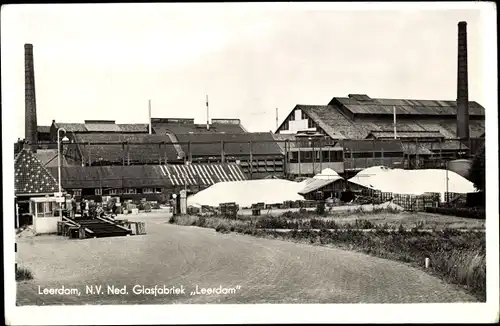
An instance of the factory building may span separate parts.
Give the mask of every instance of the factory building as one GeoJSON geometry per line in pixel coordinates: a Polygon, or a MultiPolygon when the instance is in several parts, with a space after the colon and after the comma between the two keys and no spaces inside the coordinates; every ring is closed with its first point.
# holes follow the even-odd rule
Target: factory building
{"type": "MultiPolygon", "coordinates": [[[[373,98],[365,94],[350,94],[346,97],[334,97],[324,105],[296,105],[276,130],[276,134],[285,135],[298,135],[312,133],[322,135],[326,140],[322,142],[323,148],[339,141],[344,151],[344,158],[352,161],[345,161],[345,169],[353,168],[358,169],[370,166],[372,159],[382,158],[383,163],[390,157],[388,166],[395,167],[402,164],[406,168],[439,167],[446,160],[471,157],[484,142],[485,132],[485,109],[478,102],[468,100],[467,44],[466,23],[461,21],[458,25],[457,88],[457,96],[456,101],[373,98]],[[351,155],[345,155],[350,150],[351,155]]],[[[318,158],[325,154],[317,153],[318,158]]]]}

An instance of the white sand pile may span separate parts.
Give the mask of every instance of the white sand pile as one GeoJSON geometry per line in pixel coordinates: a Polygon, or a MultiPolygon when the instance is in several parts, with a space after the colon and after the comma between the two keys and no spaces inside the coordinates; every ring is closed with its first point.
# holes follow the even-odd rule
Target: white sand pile
{"type": "Polygon", "coordinates": [[[261,180],[252,180],[228,182],[220,182],[194,195],[187,198],[188,206],[193,206],[198,207],[202,205],[217,206],[221,203],[235,202],[242,208],[251,206],[252,204],[261,202],[268,204],[281,203],[285,201],[305,200],[298,192],[303,187],[302,183],[278,179],[263,179],[261,180]]]}
{"type": "Polygon", "coordinates": [[[414,170],[392,169],[380,166],[375,166],[363,170],[347,181],[384,192],[390,192],[398,194],[410,194],[419,195],[428,192],[434,192],[444,194],[448,188],[448,192],[463,193],[476,192],[475,188],[472,182],[469,181],[453,171],[448,171],[448,186],[446,180],[446,170],[436,169],[414,170]]]}
{"type": "Polygon", "coordinates": [[[325,180],[333,179],[337,179],[341,178],[337,172],[329,168],[325,168],[327,169],[323,169],[320,173],[316,174],[313,178],[318,179],[327,179],[325,180]]]}

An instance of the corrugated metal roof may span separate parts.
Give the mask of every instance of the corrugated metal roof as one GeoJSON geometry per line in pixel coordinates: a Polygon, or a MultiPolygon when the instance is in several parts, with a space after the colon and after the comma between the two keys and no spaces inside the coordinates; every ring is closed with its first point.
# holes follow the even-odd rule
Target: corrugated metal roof
{"type": "MultiPolygon", "coordinates": [[[[250,146],[248,142],[252,141],[252,151],[254,155],[281,155],[282,153],[280,146],[275,141],[271,133],[253,133],[231,134],[212,134],[208,134],[201,136],[194,134],[177,134],[176,137],[181,142],[191,142],[190,148],[193,156],[221,156],[221,141],[225,141],[224,147],[225,155],[249,155],[250,151],[250,146]],[[204,144],[199,142],[214,142],[209,144],[204,144]],[[230,143],[232,142],[239,142],[237,143],[230,143]]],[[[182,148],[185,153],[188,153],[188,144],[181,144],[182,148]]]]}
{"type": "Polygon", "coordinates": [[[176,150],[169,137],[165,135],[133,134],[127,134],[112,133],[108,134],[79,134],[74,136],[77,143],[90,143],[90,145],[84,145],[80,144],[79,147],[84,157],[86,163],[89,159],[93,162],[99,161],[114,162],[121,162],[123,159],[133,161],[138,161],[146,163],[155,162],[159,160],[159,156],[163,161],[166,155],[167,160],[176,160],[179,154],[176,150]],[[122,145],[124,141],[132,143],[144,143],[142,144],[134,144],[122,145]],[[108,143],[106,144],[97,144],[92,145],[92,143],[108,143]]]}
{"type": "MultiPolygon", "coordinates": [[[[456,115],[457,109],[456,101],[417,100],[411,99],[392,99],[382,98],[360,99],[358,96],[349,98],[337,97],[333,98],[330,104],[337,101],[344,105],[348,110],[354,114],[393,114],[393,108],[396,107],[396,114],[423,115],[456,115]]],[[[485,116],[485,109],[478,103],[474,101],[469,101],[469,115],[474,116],[485,116]]]]}
{"type": "Polygon", "coordinates": [[[121,130],[119,126],[115,124],[107,123],[92,123],[90,124],[85,124],[87,131],[92,132],[121,132],[121,130]]]}
{"type": "MultiPolygon", "coordinates": [[[[439,131],[397,131],[396,134],[398,138],[444,138],[444,134],[443,136],[439,131]]],[[[384,138],[389,139],[394,137],[394,132],[392,131],[374,131],[370,133],[376,138],[384,138]]]]}
{"type": "Polygon", "coordinates": [[[87,130],[84,123],[56,123],[56,127],[59,128],[63,128],[68,132],[86,132],[87,130]]]}
{"type": "Polygon", "coordinates": [[[318,190],[326,186],[339,180],[342,180],[343,178],[339,176],[340,177],[333,177],[329,179],[322,179],[310,178],[305,180],[306,186],[298,192],[298,194],[303,195],[305,195],[317,190],[318,190]]]}
{"type": "Polygon", "coordinates": [[[234,134],[239,133],[246,133],[245,129],[241,125],[233,124],[210,124],[210,127],[207,131],[206,124],[175,123],[153,123],[152,126],[156,134],[165,134],[169,132],[175,134],[187,134],[191,133],[198,134],[226,133],[234,134]]]}
{"type": "MultiPolygon", "coordinates": [[[[192,164],[190,165],[154,165],[132,166],[87,166],[63,167],[61,171],[62,180],[62,184],[65,188],[70,189],[101,188],[136,188],[153,187],[190,186],[208,186],[219,182],[238,181],[247,180],[239,165],[235,164],[192,164]]],[[[57,168],[51,168],[51,173],[57,175],[57,168]]]]}
{"type": "Polygon", "coordinates": [[[37,132],[40,133],[50,133],[51,126],[37,126],[37,132]]]}
{"type": "MultiPolygon", "coordinates": [[[[387,119],[377,118],[361,118],[353,120],[343,114],[337,106],[333,105],[320,106],[316,105],[297,105],[294,109],[301,109],[313,120],[331,137],[335,139],[365,139],[372,131],[387,131],[393,129],[392,110],[390,115],[387,119]]],[[[412,119],[408,118],[397,120],[397,132],[409,132],[413,131],[418,132],[439,132],[446,138],[456,138],[456,123],[455,119],[446,119],[436,116],[435,120],[431,118],[420,119],[416,118],[412,119]]],[[[485,120],[480,120],[472,119],[469,121],[470,127],[470,136],[474,138],[481,136],[485,129],[485,120]]]]}
{"type": "Polygon", "coordinates": [[[392,140],[379,140],[373,139],[375,140],[343,140],[339,142],[344,146],[344,151],[357,152],[377,151],[396,152],[403,152],[402,142],[399,140],[390,139],[392,140]]]}
{"type": "Polygon", "coordinates": [[[121,132],[142,132],[146,133],[149,132],[149,125],[147,124],[118,124],[119,128],[120,128],[121,132]]]}
{"type": "Polygon", "coordinates": [[[16,157],[14,162],[15,174],[15,195],[53,194],[53,193],[58,191],[58,183],[51,173],[50,173],[36,157],[30,149],[23,149],[16,157]]]}
{"type": "MultiPolygon", "coordinates": [[[[58,153],[57,149],[37,149],[37,152],[35,153],[34,154],[44,167],[57,167],[58,165],[58,153]]],[[[61,162],[62,166],[66,166],[69,164],[68,163],[65,156],[61,154],[61,162]]]]}

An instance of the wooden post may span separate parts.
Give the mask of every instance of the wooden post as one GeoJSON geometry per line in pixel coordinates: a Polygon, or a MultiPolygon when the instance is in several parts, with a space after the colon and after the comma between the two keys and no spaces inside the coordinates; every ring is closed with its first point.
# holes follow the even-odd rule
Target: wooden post
{"type": "Polygon", "coordinates": [[[249,170],[250,174],[250,179],[252,179],[253,171],[253,160],[252,141],[249,141],[249,146],[250,162],[250,166],[249,170]]]}
{"type": "Polygon", "coordinates": [[[284,167],[283,165],[285,175],[288,176],[289,174],[289,170],[288,172],[289,166],[288,168],[289,164],[289,142],[288,138],[285,142],[285,154],[284,167]]]}
{"type": "Polygon", "coordinates": [[[315,151],[314,140],[311,141],[312,149],[312,169],[313,167],[312,173],[314,177],[315,174],[315,167],[316,155],[315,151]]]}
{"type": "Polygon", "coordinates": [[[90,167],[92,163],[91,160],[91,149],[90,140],[88,143],[89,150],[88,151],[89,165],[90,167]]]}
{"type": "Polygon", "coordinates": [[[126,143],[122,142],[122,161],[124,167],[125,165],[125,144],[126,143]]]}
{"type": "Polygon", "coordinates": [[[161,143],[157,144],[159,145],[158,158],[159,161],[158,164],[161,165],[161,143]]]}
{"type": "Polygon", "coordinates": [[[440,152],[439,156],[440,155],[439,159],[440,165],[442,162],[442,140],[440,137],[439,142],[440,152]]]}
{"type": "Polygon", "coordinates": [[[298,147],[298,172],[300,178],[301,176],[301,155],[300,144],[298,147]]]}
{"type": "MultiPolygon", "coordinates": [[[[373,161],[373,164],[375,164],[376,158],[376,154],[375,156],[376,152],[375,143],[375,138],[373,138],[372,141],[372,149],[373,153],[372,154],[374,163],[373,161]]],[[[380,162],[380,165],[383,165],[383,162],[380,162]]]]}
{"type": "Polygon", "coordinates": [[[418,138],[414,139],[416,140],[416,167],[418,170],[419,166],[419,156],[418,152],[419,152],[418,142],[418,138]]]}
{"type": "Polygon", "coordinates": [[[322,144],[320,140],[320,146],[319,150],[320,156],[320,174],[323,169],[322,168],[323,159],[322,144]]]}
{"type": "Polygon", "coordinates": [[[164,153],[164,163],[166,166],[168,162],[167,151],[167,145],[164,141],[163,143],[164,153]]]}
{"type": "Polygon", "coordinates": [[[189,139],[188,144],[188,161],[191,162],[192,162],[192,157],[191,146],[191,142],[189,139]]]}
{"type": "Polygon", "coordinates": [[[221,140],[221,163],[225,163],[225,159],[224,146],[224,140],[221,140]]]}
{"type": "Polygon", "coordinates": [[[130,165],[130,144],[127,144],[127,165],[130,165]]]}
{"type": "Polygon", "coordinates": [[[342,162],[344,166],[344,174],[345,172],[345,143],[343,139],[342,140],[341,144],[342,152],[342,162]]]}

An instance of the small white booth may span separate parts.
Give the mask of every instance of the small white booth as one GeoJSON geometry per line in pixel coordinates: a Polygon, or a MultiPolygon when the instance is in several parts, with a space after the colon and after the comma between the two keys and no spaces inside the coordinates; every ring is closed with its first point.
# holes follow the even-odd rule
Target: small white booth
{"type": "Polygon", "coordinates": [[[59,202],[65,199],[62,197],[36,197],[30,199],[30,213],[33,217],[33,226],[35,234],[42,234],[57,233],[57,222],[62,221],[59,210],[60,206],[59,202]]]}

